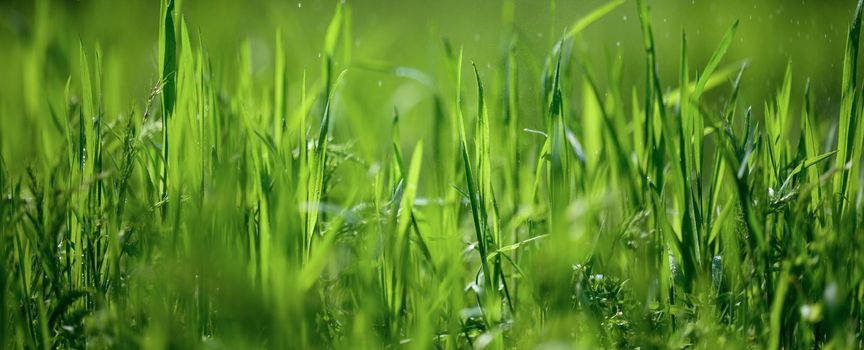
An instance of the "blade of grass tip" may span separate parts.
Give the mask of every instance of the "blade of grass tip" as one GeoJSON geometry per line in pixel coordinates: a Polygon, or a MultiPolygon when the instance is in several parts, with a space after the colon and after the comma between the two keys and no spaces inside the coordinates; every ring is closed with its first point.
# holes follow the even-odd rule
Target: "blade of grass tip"
{"type": "Polygon", "coordinates": [[[723,36],[720,43],[713,53],[698,80],[696,85],[691,94],[691,98],[698,101],[704,91],[707,84],[712,75],[718,66],[722,58],[726,53],[733,40],[739,24],[739,20],[736,20],[723,36]]]}
{"type": "MultiPolygon", "coordinates": [[[[707,236],[702,234],[706,225],[703,219],[703,168],[705,125],[704,116],[700,109],[700,104],[698,99],[694,101],[692,91],[688,91],[690,98],[687,104],[690,115],[687,119],[690,123],[686,141],[689,145],[690,159],[688,174],[693,175],[693,181],[689,183],[690,201],[691,201],[690,208],[693,222],[697,253],[704,249],[702,243],[707,242],[707,236]]],[[[689,72],[689,68],[685,66],[685,70],[689,72]]],[[[702,257],[697,254],[697,259],[702,257]]],[[[705,262],[710,257],[706,256],[705,262]]],[[[683,91],[687,89],[682,86],[683,91]]],[[[699,264],[704,260],[700,259],[699,264]]],[[[711,77],[712,73],[707,75],[711,77]]]]}
{"type": "MultiPolygon", "coordinates": [[[[649,148],[646,153],[649,157],[645,189],[654,192],[650,195],[654,200],[655,221],[667,226],[664,231],[670,232],[664,240],[679,248],[679,255],[683,258],[688,282],[684,285],[688,290],[694,275],[693,271],[695,267],[694,258],[691,249],[695,244],[682,245],[682,240],[690,240],[694,231],[689,227],[691,211],[690,195],[688,195],[685,168],[682,163],[685,157],[682,149],[676,149],[676,144],[682,148],[684,144],[682,135],[666,116],[667,112],[664,100],[657,67],[654,39],[651,27],[649,8],[644,0],[636,0],[642,29],[643,43],[646,53],[645,115],[646,143],[649,148]],[[669,169],[675,172],[671,176],[674,183],[674,188],[679,189],[675,198],[678,210],[683,211],[681,234],[677,233],[668,221],[665,200],[658,196],[666,194],[665,185],[666,157],[681,159],[677,166],[673,165],[669,169]],[[678,138],[676,143],[676,133],[678,138]]],[[[659,235],[654,247],[660,262],[665,260],[666,250],[663,237],[659,235]]],[[[675,304],[674,290],[670,289],[669,303],[675,304]]],[[[676,284],[679,276],[671,276],[668,280],[676,284]]],[[[660,283],[664,285],[668,282],[661,278],[660,283]]]]}
{"type": "MultiPolygon", "coordinates": [[[[177,45],[175,36],[174,13],[174,0],[163,0],[161,15],[159,55],[160,59],[160,76],[163,81],[162,102],[162,127],[163,131],[162,144],[163,157],[162,186],[160,201],[167,201],[168,191],[168,180],[169,166],[168,162],[169,146],[169,134],[168,119],[173,113],[176,98],[177,54],[176,55],[177,45]]],[[[161,205],[161,212],[164,220],[166,217],[167,206],[161,205]]]]}
{"type": "Polygon", "coordinates": [[[457,136],[461,142],[462,148],[467,149],[465,128],[464,123],[464,117],[462,111],[462,92],[461,81],[462,73],[463,49],[461,46],[455,63],[454,61],[456,78],[454,81],[456,89],[455,94],[454,107],[456,111],[456,127],[458,128],[458,132],[457,136]]]}
{"type": "Polygon", "coordinates": [[[767,241],[764,238],[764,229],[759,223],[765,221],[758,219],[763,216],[758,212],[758,208],[754,206],[755,203],[751,200],[752,194],[749,189],[749,177],[750,173],[748,167],[755,146],[756,128],[752,119],[752,108],[749,108],[745,114],[745,122],[747,137],[743,145],[739,146],[733,144],[733,140],[730,133],[727,141],[723,143],[723,155],[729,166],[729,170],[734,176],[739,206],[744,215],[744,221],[752,239],[747,240],[751,249],[765,249],[767,241]]]}
{"type": "MultiPolygon", "coordinates": [[[[83,101],[79,110],[79,153],[78,157],[79,165],[83,173],[82,181],[89,177],[85,167],[88,155],[88,147],[92,153],[93,148],[88,143],[88,135],[92,134],[90,125],[87,121],[91,120],[94,116],[93,97],[90,70],[89,65],[83,43],[80,43],[80,57],[81,83],[83,101]]],[[[89,142],[92,143],[92,137],[89,142]]]]}
{"type": "MultiPolygon", "coordinates": [[[[65,129],[64,134],[66,138],[66,143],[68,151],[68,164],[72,173],[69,175],[74,175],[74,170],[76,162],[76,148],[73,139],[74,132],[70,123],[71,122],[70,117],[74,114],[68,101],[71,99],[71,91],[72,77],[71,75],[67,77],[63,95],[64,125],[65,129]]],[[[74,176],[69,176],[70,185],[74,176]]]]}
{"type": "Polygon", "coordinates": [[[544,141],[539,152],[535,169],[534,180],[532,188],[532,192],[531,199],[534,201],[538,201],[541,199],[539,196],[542,182],[543,178],[542,174],[544,167],[543,166],[548,159],[549,154],[550,142],[548,136],[543,132],[544,141]]]}
{"type": "Polygon", "coordinates": [[[746,138],[743,145],[739,146],[742,148],[743,155],[740,159],[740,164],[736,164],[737,168],[736,178],[742,179],[749,173],[747,172],[750,160],[754,149],[755,139],[755,127],[752,120],[752,108],[748,108],[745,114],[746,138]]]}
{"type": "MultiPolygon", "coordinates": [[[[481,214],[483,218],[485,227],[484,238],[487,242],[487,252],[496,249],[501,243],[501,233],[497,201],[495,195],[492,180],[492,159],[490,133],[490,125],[483,84],[476,64],[472,63],[476,82],[478,89],[478,115],[475,133],[475,149],[478,165],[479,191],[481,214]]],[[[498,286],[500,281],[506,287],[506,281],[499,257],[493,260],[494,270],[491,283],[493,287],[498,286]]],[[[500,317],[499,300],[496,300],[494,310],[491,314],[492,319],[497,321],[500,317]]],[[[505,288],[505,297],[511,305],[509,291],[505,288]]]]}
{"type": "Polygon", "coordinates": [[[392,338],[397,338],[404,309],[410,302],[407,298],[410,292],[410,286],[415,283],[410,280],[419,275],[413,272],[416,265],[410,251],[410,239],[409,226],[413,217],[413,199],[416,195],[416,182],[419,171],[419,161],[422,157],[422,145],[419,145],[421,155],[416,154],[417,147],[411,165],[411,175],[402,168],[402,163],[393,162],[393,166],[388,169],[394,182],[392,186],[393,190],[390,200],[390,218],[384,239],[387,243],[384,247],[381,257],[383,261],[381,266],[388,270],[384,275],[385,279],[383,282],[386,287],[386,293],[389,316],[386,322],[392,338]],[[409,186],[407,177],[414,177],[414,184],[409,186]]]}
{"type": "Polygon", "coordinates": [[[836,154],[836,150],[830,152],[807,158],[803,160],[794,168],[790,172],[783,184],[781,190],[786,188],[787,186],[797,174],[804,170],[809,170],[812,166],[833,155],[836,154]]]}
{"type": "MultiPolygon", "coordinates": [[[[712,183],[707,207],[705,211],[705,221],[711,223],[719,198],[724,187],[725,171],[726,164],[723,160],[722,154],[718,151],[715,156],[711,179],[712,183]]],[[[716,128],[725,128],[724,132],[731,132],[731,125],[734,120],[734,115],[737,108],[737,102],[741,79],[746,65],[742,65],[736,78],[733,83],[732,90],[722,113],[723,116],[722,125],[717,125],[716,128]]],[[[729,136],[729,134],[724,135],[722,132],[715,133],[719,139],[718,141],[722,142],[724,136],[729,136]]]]}
{"type": "Polygon", "coordinates": [[[490,259],[500,254],[516,250],[522,246],[534,241],[542,239],[548,236],[548,234],[544,234],[526,239],[519,242],[502,247],[492,252],[488,258],[490,259]]]}
{"type": "Polygon", "coordinates": [[[395,186],[395,183],[406,176],[406,173],[403,168],[403,162],[401,148],[401,142],[399,124],[400,119],[398,109],[394,106],[391,128],[391,144],[393,152],[393,168],[399,172],[399,173],[392,177],[392,181],[391,187],[395,186]]]}
{"type": "Polygon", "coordinates": [[[329,95],[331,87],[330,82],[333,65],[333,55],[339,38],[340,30],[343,20],[343,11],[345,6],[346,6],[344,1],[338,4],[334,14],[327,28],[324,45],[325,55],[322,75],[325,81],[324,98],[325,98],[329,95]]]}
{"type": "Polygon", "coordinates": [[[564,41],[575,36],[590,25],[603,17],[624,3],[626,0],[615,0],[593,10],[583,17],[576,21],[570,29],[566,33],[561,41],[564,41]]]}
{"type": "MultiPolygon", "coordinates": [[[[324,111],[320,129],[319,128],[318,144],[316,148],[316,154],[322,155],[326,149],[327,139],[330,133],[331,125],[330,125],[332,101],[335,94],[335,89],[333,89],[327,97],[326,99],[324,111]]],[[[347,71],[347,69],[341,72],[335,81],[333,86],[338,87],[342,82],[347,71]]]]}
{"type": "MultiPolygon", "coordinates": [[[[697,267],[701,264],[698,258],[701,254],[699,243],[700,221],[695,215],[694,200],[697,195],[693,189],[694,184],[690,182],[691,174],[698,174],[698,167],[696,167],[696,148],[701,147],[701,143],[696,143],[693,134],[697,133],[701,136],[702,130],[695,130],[695,119],[699,118],[698,112],[691,112],[690,94],[687,85],[689,81],[689,72],[687,56],[686,36],[682,31],[680,70],[681,97],[680,110],[681,118],[680,123],[678,159],[679,171],[674,178],[679,192],[678,203],[683,209],[683,215],[681,215],[681,224],[682,262],[684,266],[686,283],[684,287],[687,293],[691,290],[697,267]]],[[[669,155],[675,157],[674,153],[669,155]]]]}
{"type": "MultiPolygon", "coordinates": [[[[324,173],[326,162],[328,139],[331,126],[330,118],[332,99],[336,89],[334,88],[330,93],[326,99],[323,115],[318,137],[315,144],[314,154],[309,157],[310,171],[307,196],[307,218],[306,249],[305,256],[308,258],[311,251],[312,238],[318,219],[321,198],[323,190],[324,173]]],[[[341,83],[347,70],[343,70],[334,83],[334,87],[338,87],[341,83]]]]}
{"type": "Polygon", "coordinates": [[[340,2],[337,6],[334,14],[329,24],[326,32],[325,41],[325,52],[332,56],[334,52],[340,32],[341,27],[343,20],[343,13],[345,6],[346,8],[345,2],[340,2]]]}
{"type": "Polygon", "coordinates": [[[176,95],[177,44],[175,35],[174,14],[175,4],[174,0],[162,0],[159,51],[160,63],[159,67],[160,71],[160,76],[163,81],[163,114],[171,114],[175,103],[176,95]]]}
{"type": "MultiPolygon", "coordinates": [[[[292,124],[292,128],[297,127],[294,130],[298,150],[296,178],[297,195],[295,201],[300,208],[307,206],[309,202],[309,185],[311,169],[311,164],[306,125],[306,120],[308,117],[308,108],[311,108],[311,96],[307,96],[307,92],[306,70],[304,69],[302,75],[300,90],[300,104],[295,113],[295,117],[296,123],[292,124]]],[[[302,265],[306,259],[306,247],[313,231],[314,227],[310,225],[311,219],[307,210],[300,219],[303,223],[303,233],[299,242],[299,249],[298,260],[302,265]]]]}
{"type": "Polygon", "coordinates": [[[552,98],[548,110],[549,136],[550,148],[549,146],[550,164],[549,170],[550,192],[550,228],[551,232],[565,232],[564,215],[570,199],[568,156],[565,146],[566,140],[563,112],[564,110],[562,93],[560,85],[561,57],[559,53],[552,81],[552,98]]]}
{"type": "MultiPolygon", "coordinates": [[[[472,65],[478,89],[478,115],[475,130],[475,157],[477,164],[478,197],[480,202],[481,216],[484,220],[483,227],[487,230],[486,235],[491,227],[495,226],[494,219],[494,214],[490,220],[489,202],[493,200],[492,196],[491,169],[491,154],[489,142],[490,135],[488,117],[488,111],[486,106],[483,85],[476,66],[472,61],[472,65]]],[[[493,244],[495,235],[493,233],[492,237],[483,237],[488,241],[492,238],[493,244]]]]}
{"type": "Polygon", "coordinates": [[[768,140],[764,143],[768,150],[765,154],[767,158],[766,164],[770,165],[770,172],[766,172],[766,182],[769,186],[773,186],[782,179],[783,165],[787,163],[786,158],[787,149],[785,139],[786,128],[791,90],[791,60],[787,65],[787,67],[782,85],[773,104],[766,102],[765,126],[765,136],[768,140]]]}
{"type": "Polygon", "coordinates": [[[102,85],[103,77],[103,56],[101,46],[96,42],[94,53],[94,72],[93,81],[94,115],[92,120],[94,141],[93,146],[94,151],[93,172],[97,176],[95,185],[96,197],[96,208],[102,208],[104,186],[101,174],[103,173],[103,151],[102,130],[104,111],[104,106],[102,85]]]}
{"type": "MultiPolygon", "coordinates": [[[[853,167],[860,166],[858,159],[853,158],[853,151],[855,144],[860,142],[864,135],[855,135],[864,131],[856,130],[862,127],[857,125],[860,114],[855,106],[859,95],[854,91],[857,80],[857,71],[860,34],[862,22],[862,7],[864,0],[858,0],[854,16],[849,28],[845,51],[842,78],[842,84],[840,108],[840,124],[838,128],[838,151],[836,160],[838,169],[845,169],[848,163],[852,163],[853,167]]],[[[845,213],[846,203],[852,199],[849,195],[853,189],[849,189],[850,182],[850,173],[854,174],[853,178],[859,176],[857,172],[841,172],[834,180],[833,192],[840,195],[842,199],[839,207],[840,217],[845,213]]]]}
{"type": "MultiPolygon", "coordinates": [[[[814,122],[816,117],[815,106],[813,102],[814,95],[811,86],[809,78],[805,87],[804,100],[805,105],[802,112],[801,123],[801,134],[799,143],[804,157],[809,159],[817,156],[819,146],[816,140],[816,126],[814,122]]],[[[819,167],[812,167],[807,169],[806,176],[808,182],[812,185],[815,192],[811,194],[810,199],[809,210],[813,211],[818,208],[818,203],[822,197],[822,188],[820,178],[821,176],[819,167]]],[[[824,217],[820,213],[816,213],[823,225],[824,223],[824,217]]]]}
{"type": "MultiPolygon", "coordinates": [[[[705,86],[702,91],[702,94],[729,81],[732,76],[740,70],[735,66],[727,66],[715,70],[710,77],[706,78],[705,86]]],[[[674,105],[680,103],[680,88],[675,88],[665,94],[665,100],[667,105],[674,105]]],[[[693,96],[693,92],[699,80],[696,80],[691,82],[687,85],[690,90],[691,101],[696,101],[693,96]]],[[[701,79],[701,75],[697,75],[697,79],[701,79]]]]}
{"type": "Polygon", "coordinates": [[[645,107],[645,120],[643,132],[646,136],[646,144],[649,148],[646,153],[650,159],[646,164],[650,166],[645,171],[650,176],[649,180],[658,186],[647,186],[657,191],[662,192],[665,186],[664,175],[664,152],[666,148],[664,134],[660,130],[664,130],[666,109],[665,108],[657,72],[655,48],[653,34],[651,27],[649,8],[644,0],[636,0],[646,56],[646,68],[645,97],[644,101],[645,107]]]}
{"type": "Polygon", "coordinates": [[[287,105],[285,102],[285,95],[287,88],[286,70],[285,53],[283,41],[283,31],[281,28],[276,31],[275,46],[274,90],[273,113],[272,119],[274,140],[276,145],[281,145],[287,109],[287,105]]]}
{"type": "Polygon", "coordinates": [[[417,193],[419,178],[423,155],[423,146],[422,141],[416,145],[412,155],[411,163],[409,167],[405,184],[405,188],[402,197],[397,234],[401,236],[407,232],[408,227],[411,223],[412,212],[417,193]]]}
{"type": "Polygon", "coordinates": [[[744,73],[747,68],[747,62],[741,64],[740,68],[736,77],[733,83],[732,90],[730,94],[730,98],[724,107],[724,112],[723,114],[725,123],[731,126],[734,122],[734,118],[736,114],[738,98],[742,79],[744,73]]]}
{"type": "Polygon", "coordinates": [[[477,245],[480,256],[482,273],[483,273],[485,280],[484,284],[488,283],[491,277],[490,270],[486,261],[488,250],[486,245],[485,234],[483,223],[486,223],[486,218],[481,216],[480,204],[478,200],[478,192],[476,180],[473,174],[467,143],[463,114],[461,108],[461,83],[463,52],[461,48],[456,62],[456,110],[461,150],[461,156],[465,174],[465,179],[468,189],[468,195],[476,237],[478,241],[477,245]]]}

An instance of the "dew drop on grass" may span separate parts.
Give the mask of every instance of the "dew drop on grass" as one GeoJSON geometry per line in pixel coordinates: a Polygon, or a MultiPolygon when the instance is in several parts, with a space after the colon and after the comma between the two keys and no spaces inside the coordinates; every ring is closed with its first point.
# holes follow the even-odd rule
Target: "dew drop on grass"
{"type": "Polygon", "coordinates": [[[377,83],[377,85],[379,88],[382,87],[383,84],[381,80],[378,80],[377,83]]]}
{"type": "Polygon", "coordinates": [[[623,21],[627,21],[628,20],[628,16],[624,15],[623,17],[623,21]]]}
{"type": "Polygon", "coordinates": [[[297,6],[298,8],[302,8],[302,3],[299,3],[298,1],[297,6]]]}

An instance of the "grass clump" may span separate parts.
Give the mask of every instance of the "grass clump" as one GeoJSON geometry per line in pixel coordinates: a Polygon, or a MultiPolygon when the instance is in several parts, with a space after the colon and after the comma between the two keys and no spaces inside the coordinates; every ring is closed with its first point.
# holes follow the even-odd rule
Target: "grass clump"
{"type": "MultiPolygon", "coordinates": [[[[109,50],[81,41],[76,52],[51,53],[78,60],[62,80],[31,73],[46,69],[46,33],[37,31],[22,57],[27,57],[21,100],[0,100],[0,109],[11,122],[0,127],[0,278],[0,344],[4,348],[643,348],[861,348],[864,293],[862,155],[864,148],[864,104],[858,71],[862,0],[852,16],[842,59],[842,84],[836,113],[817,107],[809,80],[797,97],[791,62],[775,93],[752,107],[740,96],[748,65],[724,62],[740,24],[733,21],[706,62],[691,62],[686,33],[681,33],[679,53],[658,52],[647,0],[607,2],[574,21],[543,54],[522,45],[513,0],[504,3],[498,64],[489,70],[465,58],[465,48],[445,40],[434,49],[433,67],[427,70],[367,59],[353,51],[351,2],[339,2],[323,33],[321,67],[293,69],[287,62],[289,29],[275,29],[270,64],[262,77],[254,42],[244,41],[230,60],[210,51],[179,1],[163,0],[159,12],[158,56],[151,89],[132,101],[118,101],[109,50]],[[585,28],[627,5],[637,10],[644,55],[643,86],[623,86],[624,60],[608,56],[602,65],[583,37],[585,28]],[[393,97],[392,116],[360,114],[362,104],[382,93],[361,85],[364,73],[408,80],[426,103],[402,108],[404,101],[393,97]],[[661,76],[660,63],[678,57],[677,75],[661,76]],[[431,121],[431,127],[404,114],[404,108],[431,121]],[[23,158],[12,143],[27,145],[29,155],[23,158]]],[[[52,4],[38,0],[35,22],[44,25],[52,4]]]]}

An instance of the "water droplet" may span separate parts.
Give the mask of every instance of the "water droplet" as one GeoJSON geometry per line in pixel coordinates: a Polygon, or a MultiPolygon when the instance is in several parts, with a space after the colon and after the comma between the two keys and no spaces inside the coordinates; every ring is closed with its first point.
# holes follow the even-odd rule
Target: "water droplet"
{"type": "Polygon", "coordinates": [[[377,83],[377,85],[379,88],[382,87],[383,84],[381,80],[378,80],[377,83]]]}
{"type": "Polygon", "coordinates": [[[300,3],[298,2],[297,6],[298,8],[302,8],[302,3],[300,3]]]}
{"type": "Polygon", "coordinates": [[[620,47],[621,46],[621,42],[619,41],[617,41],[616,44],[617,47],[620,47]]]}
{"type": "Polygon", "coordinates": [[[628,20],[628,16],[624,15],[623,17],[623,21],[627,21],[628,20]]]}

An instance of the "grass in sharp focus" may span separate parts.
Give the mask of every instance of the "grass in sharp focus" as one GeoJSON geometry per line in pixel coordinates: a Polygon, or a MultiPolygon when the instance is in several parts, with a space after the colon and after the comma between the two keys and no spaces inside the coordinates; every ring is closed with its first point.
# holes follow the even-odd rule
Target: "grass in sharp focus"
{"type": "Polygon", "coordinates": [[[792,57],[781,80],[770,82],[776,92],[751,102],[743,96],[749,65],[725,60],[745,23],[728,22],[705,61],[690,56],[695,42],[685,33],[671,37],[680,51],[660,50],[648,0],[604,2],[550,38],[537,39],[521,30],[517,2],[502,3],[498,60],[487,66],[467,56],[471,46],[431,34],[430,66],[420,68],[367,54],[355,36],[352,2],[338,2],[319,35],[320,67],[291,66],[299,35],[288,24],[272,30],[272,37],[246,39],[229,52],[213,51],[180,1],[162,0],[158,14],[150,88],[128,102],[114,90],[121,82],[122,48],[81,40],[61,45],[47,26],[51,11],[64,12],[62,5],[37,0],[33,18],[37,30],[3,44],[22,67],[19,96],[0,100],[4,121],[0,128],[0,348],[495,348],[853,348],[863,347],[862,156],[864,149],[864,98],[858,72],[862,0],[853,11],[843,56],[823,58],[842,67],[840,93],[823,106],[811,84],[821,78],[798,79],[792,57]],[[636,59],[602,52],[587,41],[588,28],[625,9],[637,14],[642,47],[636,59]],[[624,85],[632,61],[641,61],[639,85],[624,85]]]}

